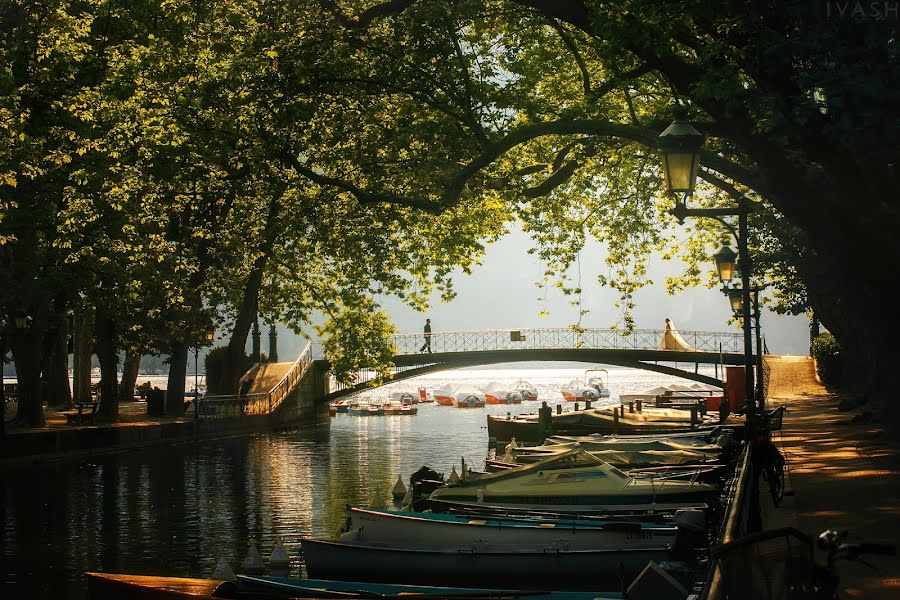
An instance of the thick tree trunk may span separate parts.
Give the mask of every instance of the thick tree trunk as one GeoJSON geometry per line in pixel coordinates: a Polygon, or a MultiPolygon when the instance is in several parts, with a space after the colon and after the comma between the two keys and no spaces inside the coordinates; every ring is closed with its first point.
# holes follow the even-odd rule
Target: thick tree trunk
{"type": "Polygon", "coordinates": [[[123,365],[122,379],[119,385],[119,402],[129,402],[134,400],[134,394],[136,383],[138,376],[141,357],[141,353],[132,350],[128,350],[123,365]]]}
{"type": "Polygon", "coordinates": [[[117,371],[118,361],[115,344],[115,328],[114,321],[98,306],[96,320],[96,352],[99,358],[101,373],[100,402],[98,413],[105,420],[118,421],[118,375],[117,371]]]}
{"type": "Polygon", "coordinates": [[[171,343],[169,361],[169,371],[167,385],[166,414],[170,416],[181,416],[184,412],[185,382],[189,347],[187,342],[179,340],[171,343]]]}
{"type": "Polygon", "coordinates": [[[26,330],[18,331],[12,336],[11,345],[17,373],[18,404],[15,422],[28,427],[43,427],[45,423],[43,411],[43,399],[41,395],[41,348],[42,336],[38,328],[32,327],[26,330]]]}
{"type": "Polygon", "coordinates": [[[257,264],[251,272],[245,285],[243,300],[239,308],[229,342],[223,354],[221,375],[217,385],[217,393],[236,395],[239,391],[239,381],[243,374],[245,363],[245,350],[247,338],[254,319],[256,318],[258,296],[263,274],[263,267],[257,259],[257,264]]]}
{"type": "Polygon", "coordinates": [[[92,310],[76,307],[74,311],[73,352],[73,397],[75,402],[86,402],[90,400],[91,394],[91,363],[93,343],[93,326],[94,316],[92,310]]]}

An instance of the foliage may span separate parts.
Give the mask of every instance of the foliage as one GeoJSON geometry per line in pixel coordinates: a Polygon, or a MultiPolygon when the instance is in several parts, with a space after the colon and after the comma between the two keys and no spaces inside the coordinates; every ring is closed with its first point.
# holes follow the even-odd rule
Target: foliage
{"type": "Polygon", "coordinates": [[[397,331],[383,310],[375,309],[375,303],[370,299],[362,297],[351,305],[340,307],[325,324],[317,326],[317,332],[321,336],[323,349],[330,362],[332,370],[340,383],[351,384],[356,383],[356,372],[362,369],[370,368],[377,371],[379,382],[390,378],[393,357],[396,353],[396,348],[391,337],[397,331]]]}
{"type": "Polygon", "coordinates": [[[818,335],[812,342],[810,352],[816,362],[817,373],[822,383],[826,385],[833,385],[838,386],[841,382],[842,368],[841,347],[837,341],[831,333],[826,332],[818,335]]]}

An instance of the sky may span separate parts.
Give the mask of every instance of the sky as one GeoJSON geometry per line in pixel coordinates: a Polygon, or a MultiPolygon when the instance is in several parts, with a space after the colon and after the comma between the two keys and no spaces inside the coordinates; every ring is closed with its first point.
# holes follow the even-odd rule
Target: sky
{"type": "MultiPolygon", "coordinates": [[[[411,309],[396,298],[379,298],[401,334],[421,332],[426,318],[431,318],[433,332],[484,329],[563,327],[578,321],[577,311],[559,291],[549,285],[546,295],[536,284],[540,282],[543,266],[537,257],[526,252],[533,245],[527,235],[514,226],[507,235],[487,248],[482,264],[468,276],[460,274],[455,278],[456,299],[442,304],[436,296],[430,310],[423,314],[411,309]],[[549,315],[539,316],[545,310],[549,315]]],[[[670,318],[679,331],[737,331],[736,325],[728,323],[730,311],[727,299],[718,289],[690,288],[675,295],[667,294],[663,282],[667,275],[676,275],[684,268],[681,262],[667,262],[658,257],[652,257],[647,274],[655,283],[635,292],[633,314],[638,329],[663,329],[665,318],[670,318]]],[[[596,275],[607,270],[602,246],[593,241],[581,253],[583,306],[590,311],[582,320],[582,327],[604,328],[621,323],[621,310],[613,306],[619,297],[617,291],[598,285],[596,275]]],[[[769,351],[775,354],[808,355],[808,320],[805,316],[785,317],[763,310],[762,329],[769,351]]],[[[279,359],[285,361],[295,358],[307,342],[285,328],[279,328],[279,359]]],[[[263,336],[263,350],[268,350],[268,339],[263,336]]],[[[715,267],[710,259],[710,271],[715,267]]]]}

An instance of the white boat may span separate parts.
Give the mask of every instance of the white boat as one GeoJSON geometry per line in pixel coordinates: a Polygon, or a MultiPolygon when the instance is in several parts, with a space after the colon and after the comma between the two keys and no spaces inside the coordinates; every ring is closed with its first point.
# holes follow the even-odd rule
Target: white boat
{"type": "Polygon", "coordinates": [[[456,392],[453,399],[453,406],[460,408],[481,408],[485,406],[486,401],[484,393],[471,386],[460,385],[456,387],[456,392]]]}
{"type": "Polygon", "coordinates": [[[473,480],[466,480],[434,490],[429,499],[433,509],[440,510],[459,505],[495,506],[499,508],[575,512],[590,512],[668,510],[698,506],[718,493],[718,487],[714,485],[673,479],[662,476],[658,478],[635,478],[579,449],[573,449],[526,466],[501,472],[487,474],[473,480]]]}
{"type": "Polygon", "coordinates": [[[593,386],[589,385],[584,381],[579,379],[574,379],[563,385],[560,391],[566,400],[575,402],[594,401],[598,400],[600,397],[598,390],[593,386]]]}
{"type": "Polygon", "coordinates": [[[452,384],[446,384],[434,389],[432,393],[432,397],[437,404],[448,406],[453,406],[455,395],[455,386],[452,384]]]}
{"type": "Polygon", "coordinates": [[[416,415],[419,408],[414,405],[410,404],[404,404],[400,401],[392,400],[384,404],[380,405],[384,415],[416,415]]]}
{"type": "Polygon", "coordinates": [[[481,391],[484,393],[486,404],[517,404],[522,402],[523,398],[521,394],[517,391],[498,382],[494,381],[483,387],[481,391]]]}
{"type": "Polygon", "coordinates": [[[585,380],[589,386],[594,387],[597,391],[600,398],[606,398],[610,397],[610,392],[608,384],[609,378],[608,371],[605,369],[595,368],[597,369],[589,369],[585,371],[585,380]]]}
{"type": "Polygon", "coordinates": [[[388,395],[389,401],[396,401],[402,404],[407,405],[417,404],[419,401],[419,392],[410,386],[401,384],[396,386],[388,395]]]}
{"type": "Polygon", "coordinates": [[[351,508],[339,541],[351,542],[409,545],[421,544],[423,539],[437,546],[472,544],[476,542],[490,544],[507,544],[515,546],[559,543],[571,548],[616,549],[669,546],[674,545],[677,529],[675,525],[611,519],[605,520],[545,519],[473,518],[443,513],[399,512],[351,508]]]}
{"type": "Polygon", "coordinates": [[[521,394],[524,401],[534,401],[538,399],[538,392],[536,387],[530,383],[522,379],[520,379],[514,383],[511,387],[513,390],[517,391],[521,394]]]}

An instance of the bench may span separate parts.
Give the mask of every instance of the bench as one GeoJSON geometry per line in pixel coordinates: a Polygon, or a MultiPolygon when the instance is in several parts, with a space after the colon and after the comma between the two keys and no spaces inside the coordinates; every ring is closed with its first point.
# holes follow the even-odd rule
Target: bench
{"type": "Polygon", "coordinates": [[[80,425],[88,423],[94,424],[95,417],[99,406],[99,401],[93,401],[89,402],[75,402],[77,410],[64,412],[67,421],[67,425],[80,425]]]}

